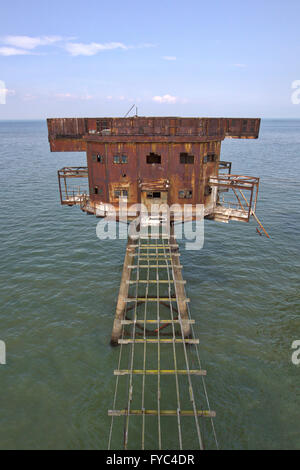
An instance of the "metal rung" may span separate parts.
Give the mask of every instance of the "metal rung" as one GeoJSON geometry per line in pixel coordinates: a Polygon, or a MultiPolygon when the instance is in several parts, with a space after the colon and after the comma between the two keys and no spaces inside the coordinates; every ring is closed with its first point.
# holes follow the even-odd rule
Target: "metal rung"
{"type": "Polygon", "coordinates": [[[141,245],[135,244],[137,245],[129,245],[129,248],[133,248],[148,249],[162,249],[167,248],[165,249],[172,248],[179,248],[179,245],[177,244],[171,244],[159,245],[153,244],[149,245],[145,244],[141,245]]]}
{"type": "MultiPolygon", "coordinates": [[[[174,284],[174,280],[131,280],[126,282],[128,283],[126,284],[134,285],[138,283],[139,284],[174,284]]],[[[186,285],[186,281],[176,281],[176,284],[186,285]]]]}
{"type": "Polygon", "coordinates": [[[157,344],[158,342],[164,344],[174,344],[172,343],[179,344],[184,344],[182,343],[196,345],[200,343],[199,339],[184,339],[186,340],[178,339],[173,339],[169,338],[171,339],[159,339],[161,340],[155,339],[121,339],[117,342],[120,344],[124,344],[124,345],[136,343],[137,344],[142,344],[146,343],[153,344],[157,344]]]}
{"type": "Polygon", "coordinates": [[[184,324],[194,324],[197,322],[194,320],[148,320],[122,320],[121,323],[123,325],[131,325],[136,323],[137,324],[162,324],[180,324],[181,322],[184,324]]]}
{"type": "Polygon", "coordinates": [[[128,268],[132,269],[141,268],[172,268],[183,269],[183,266],[181,265],[128,265],[128,268]]]}
{"type": "MultiPolygon", "coordinates": [[[[165,253],[167,254],[161,253],[150,253],[146,256],[153,257],[158,257],[162,258],[170,257],[170,253],[165,253]]],[[[140,257],[140,260],[141,259],[145,259],[140,256],[145,256],[147,255],[145,253],[139,254],[140,253],[136,253],[134,254],[130,254],[131,257],[140,257]]],[[[181,255],[178,253],[172,253],[172,256],[176,257],[180,257],[181,255]]]]}
{"type": "Polygon", "coordinates": [[[137,375],[174,375],[176,374],[181,375],[186,375],[190,374],[191,375],[204,376],[208,375],[206,370],[189,370],[191,371],[183,370],[146,370],[115,370],[114,373],[115,376],[124,376],[132,374],[137,375]]]}
{"type": "Polygon", "coordinates": [[[151,237],[138,237],[138,239],[143,240],[170,240],[171,237],[169,236],[153,236],[151,237]]]}
{"type": "MultiPolygon", "coordinates": [[[[170,257],[162,257],[154,259],[153,258],[139,257],[139,261],[157,262],[162,262],[160,261],[165,262],[163,261],[170,262],[172,261],[172,258],[170,257]]],[[[170,264],[169,265],[170,267],[170,264]]]]}
{"type": "MultiPolygon", "coordinates": [[[[129,303],[130,302],[169,302],[167,301],[173,302],[177,302],[177,298],[175,297],[169,298],[171,297],[159,297],[161,298],[150,297],[146,298],[142,297],[141,298],[137,297],[139,298],[129,298],[125,299],[125,302],[129,303]]],[[[179,300],[182,302],[190,303],[190,299],[187,298],[179,300]]]]}
{"type": "MultiPolygon", "coordinates": [[[[145,415],[150,416],[168,416],[172,417],[173,416],[177,417],[178,415],[183,416],[188,416],[192,417],[196,415],[194,411],[160,410],[160,412],[157,410],[130,410],[130,412],[127,410],[109,410],[107,415],[112,417],[133,416],[141,416],[145,415]]],[[[211,418],[216,418],[216,412],[203,410],[199,410],[195,412],[198,417],[211,418]]]]}

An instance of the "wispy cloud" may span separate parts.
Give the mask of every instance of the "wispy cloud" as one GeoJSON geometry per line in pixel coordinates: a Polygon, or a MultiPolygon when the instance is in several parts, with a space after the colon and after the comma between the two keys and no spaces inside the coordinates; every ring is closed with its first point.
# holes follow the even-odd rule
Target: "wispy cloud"
{"type": "Polygon", "coordinates": [[[76,97],[76,96],[70,93],[57,93],[54,95],[56,98],[63,99],[75,99],[76,97]]]}
{"type": "Polygon", "coordinates": [[[73,41],[77,38],[71,37],[66,38],[61,36],[40,36],[36,37],[21,35],[8,35],[0,38],[0,55],[4,56],[23,55],[29,55],[38,54],[38,52],[32,52],[36,49],[43,46],[57,46],[62,47],[72,56],[93,56],[103,51],[114,50],[118,49],[122,50],[137,49],[155,47],[155,44],[145,43],[134,45],[127,45],[121,42],[113,42],[101,43],[93,42],[89,43],[75,42],[73,41]]]}
{"type": "Polygon", "coordinates": [[[81,95],[74,94],[72,93],[67,92],[63,93],[57,93],[53,96],[61,100],[77,100],[88,101],[94,99],[94,96],[87,93],[85,93],[81,95]]]}
{"type": "Polygon", "coordinates": [[[164,56],[162,57],[164,60],[171,61],[176,61],[177,59],[177,57],[175,56],[164,56]]]}
{"type": "Polygon", "coordinates": [[[86,56],[92,56],[97,54],[98,52],[107,50],[120,49],[126,50],[129,48],[122,43],[118,42],[113,42],[107,43],[102,44],[98,43],[92,43],[88,44],[80,43],[67,43],[64,48],[73,56],[83,55],[86,56]]]}
{"type": "Polygon", "coordinates": [[[241,63],[232,64],[235,66],[233,67],[241,68],[245,68],[248,66],[245,64],[241,63]]]}
{"type": "Polygon", "coordinates": [[[19,49],[32,50],[40,46],[47,46],[52,45],[63,40],[62,36],[44,36],[40,37],[20,36],[6,36],[2,39],[2,43],[9,46],[12,46],[19,49]]]}
{"type": "Polygon", "coordinates": [[[118,49],[123,50],[136,49],[154,47],[154,45],[147,43],[134,46],[124,44],[124,43],[120,42],[98,43],[94,42],[90,43],[79,43],[69,42],[65,45],[65,49],[73,56],[77,56],[81,55],[86,56],[93,56],[103,51],[114,50],[118,49]]]}
{"type": "Polygon", "coordinates": [[[29,51],[12,47],[0,47],[0,55],[3,56],[7,56],[26,55],[30,55],[31,53],[29,51]]]}
{"type": "Polygon", "coordinates": [[[178,100],[178,98],[174,96],[167,94],[166,95],[160,96],[154,96],[152,99],[154,102],[161,103],[175,104],[178,100]]]}

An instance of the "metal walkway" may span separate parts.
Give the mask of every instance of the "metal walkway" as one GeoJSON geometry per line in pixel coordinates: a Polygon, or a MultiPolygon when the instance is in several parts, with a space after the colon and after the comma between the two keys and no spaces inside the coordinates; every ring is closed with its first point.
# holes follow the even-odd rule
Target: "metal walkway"
{"type": "Polygon", "coordinates": [[[202,369],[198,347],[199,341],[194,334],[194,322],[191,318],[181,271],[179,248],[173,235],[161,235],[155,239],[143,236],[134,241],[129,240],[124,265],[122,283],[126,282],[127,289],[120,289],[120,295],[128,292],[127,298],[123,298],[124,306],[124,314],[121,321],[122,331],[119,340],[120,349],[118,367],[115,371],[116,381],[113,408],[108,413],[111,418],[111,424],[109,438],[109,449],[143,449],[188,449],[197,448],[203,450],[206,446],[218,448],[218,444],[213,421],[215,414],[210,408],[205,381],[206,371],[202,369]],[[123,275],[127,271],[127,279],[123,275]]]}

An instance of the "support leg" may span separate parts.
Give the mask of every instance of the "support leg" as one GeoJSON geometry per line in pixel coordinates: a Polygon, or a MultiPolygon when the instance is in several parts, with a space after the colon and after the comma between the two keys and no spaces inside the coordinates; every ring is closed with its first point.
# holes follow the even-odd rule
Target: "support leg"
{"type": "Polygon", "coordinates": [[[124,261],[123,270],[120,287],[117,304],[115,316],[112,333],[111,342],[111,346],[117,346],[122,333],[122,326],[121,322],[125,319],[126,304],[126,300],[128,297],[129,285],[128,281],[130,280],[131,272],[131,268],[129,267],[132,263],[132,259],[131,255],[135,253],[135,248],[132,246],[136,244],[136,241],[129,237],[128,240],[125,258],[124,261]]]}

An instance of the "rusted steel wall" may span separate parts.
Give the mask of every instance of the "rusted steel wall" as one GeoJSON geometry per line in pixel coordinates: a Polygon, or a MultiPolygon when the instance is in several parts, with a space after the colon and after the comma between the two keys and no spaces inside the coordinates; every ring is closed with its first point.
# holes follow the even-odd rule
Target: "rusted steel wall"
{"type": "Polygon", "coordinates": [[[132,141],[133,135],[138,141],[167,142],[173,141],[184,142],[222,140],[226,137],[233,138],[258,138],[261,119],[205,118],[132,117],[134,118],[83,118],[47,119],[51,151],[86,151],[86,139],[105,142],[132,141]]]}
{"type": "Polygon", "coordinates": [[[92,202],[100,202],[118,205],[118,200],[115,196],[115,190],[128,190],[128,204],[141,203],[141,192],[143,188],[157,190],[164,190],[168,185],[168,204],[209,204],[210,196],[204,194],[210,177],[218,175],[218,171],[220,156],[220,142],[198,143],[158,143],[154,144],[148,143],[136,143],[109,144],[92,142],[88,144],[87,156],[89,172],[90,195],[92,202]],[[147,164],[147,156],[151,153],[161,156],[161,164],[147,164]],[[181,153],[194,157],[194,163],[181,163],[180,158],[181,153]],[[179,199],[179,191],[192,191],[192,197],[187,199],[179,199]],[[127,163],[114,163],[114,157],[123,156],[127,157],[127,163]],[[206,155],[214,155],[213,161],[205,161],[206,155]],[[97,194],[94,193],[97,187],[97,194]]]}

